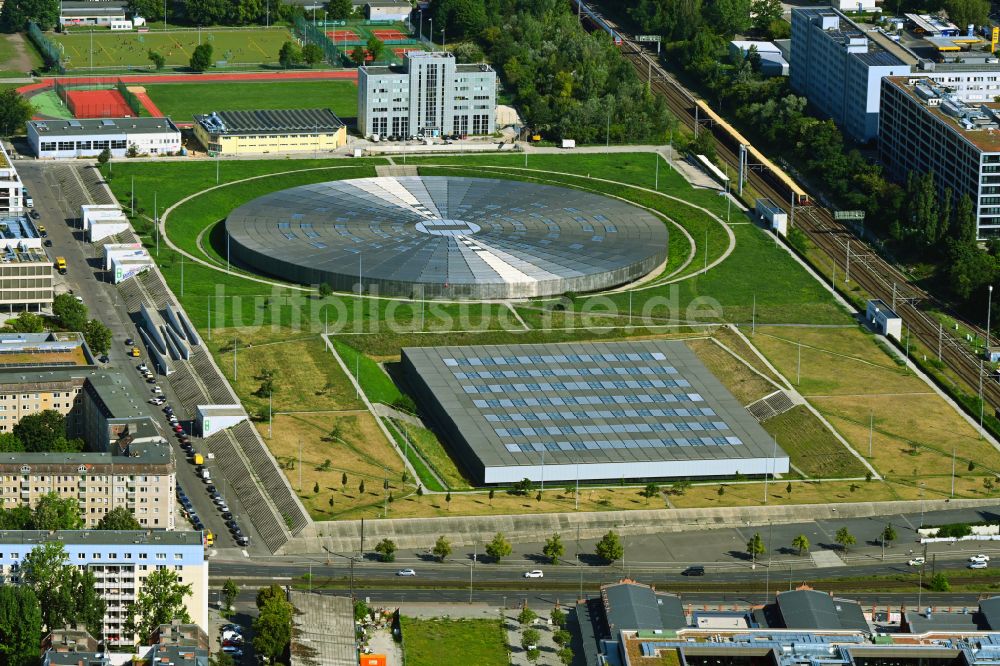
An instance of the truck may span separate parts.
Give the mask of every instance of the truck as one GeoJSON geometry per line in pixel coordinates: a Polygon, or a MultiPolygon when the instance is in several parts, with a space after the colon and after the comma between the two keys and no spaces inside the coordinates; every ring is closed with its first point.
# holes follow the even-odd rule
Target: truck
{"type": "Polygon", "coordinates": [[[24,201],[24,205],[28,207],[33,207],[33,199],[29,193],[28,188],[22,188],[23,197],[24,201]]]}
{"type": "Polygon", "coordinates": [[[561,146],[564,149],[571,149],[576,147],[576,142],[572,139],[562,139],[561,146]]]}
{"type": "Polygon", "coordinates": [[[59,273],[65,275],[67,271],[67,266],[65,258],[60,256],[61,257],[56,257],[55,267],[59,273]]]}

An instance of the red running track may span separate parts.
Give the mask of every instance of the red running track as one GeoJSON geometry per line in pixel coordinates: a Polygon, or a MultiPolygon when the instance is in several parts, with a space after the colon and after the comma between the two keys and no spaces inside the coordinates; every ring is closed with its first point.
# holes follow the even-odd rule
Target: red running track
{"type": "MultiPolygon", "coordinates": [[[[255,82],[301,80],[342,80],[357,81],[357,70],[338,70],[334,71],[259,72],[157,75],[129,75],[117,77],[127,84],[190,83],[203,83],[237,81],[255,82]]],[[[50,89],[56,78],[48,78],[41,81],[18,88],[17,92],[22,95],[30,95],[50,89]]],[[[71,87],[76,80],[89,81],[94,77],[59,77],[59,81],[71,87]]]]}

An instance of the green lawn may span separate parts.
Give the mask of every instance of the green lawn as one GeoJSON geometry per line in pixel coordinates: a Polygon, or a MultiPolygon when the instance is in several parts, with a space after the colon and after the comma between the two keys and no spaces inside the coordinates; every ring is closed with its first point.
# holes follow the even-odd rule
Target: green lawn
{"type": "Polygon", "coordinates": [[[406,666],[505,666],[509,663],[505,635],[499,620],[475,620],[417,619],[402,616],[401,627],[406,666]]]}
{"type": "Polygon", "coordinates": [[[762,425],[767,432],[776,438],[780,447],[788,454],[793,465],[812,478],[854,478],[863,477],[868,470],[855,455],[844,446],[823,423],[804,406],[799,405],[786,412],[767,420],[762,425]]]}
{"type": "Polygon", "coordinates": [[[190,122],[194,115],[216,111],[262,109],[266,110],[296,108],[328,108],[341,118],[355,117],[357,113],[357,85],[349,81],[330,81],[314,82],[290,81],[286,82],[249,82],[156,84],[146,86],[148,95],[164,114],[179,122],[190,122]]]}
{"type": "Polygon", "coordinates": [[[294,38],[287,28],[258,28],[244,30],[193,30],[158,32],[114,32],[103,30],[57,34],[51,32],[46,36],[64,49],[64,64],[69,69],[88,67],[121,67],[150,66],[148,52],[153,49],[165,57],[167,66],[187,66],[194,48],[203,42],[213,45],[213,61],[225,61],[230,65],[255,65],[277,63],[280,45],[294,38]]]}

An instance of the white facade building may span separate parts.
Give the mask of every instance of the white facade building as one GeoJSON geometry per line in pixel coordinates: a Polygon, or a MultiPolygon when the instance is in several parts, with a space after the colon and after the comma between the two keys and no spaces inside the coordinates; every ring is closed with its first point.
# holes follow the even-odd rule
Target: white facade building
{"type": "Polygon", "coordinates": [[[111,204],[89,204],[81,206],[81,225],[88,240],[93,243],[118,233],[125,231],[129,228],[129,222],[118,205],[111,204]]]}
{"type": "Polygon", "coordinates": [[[369,20],[381,20],[406,22],[413,10],[413,6],[409,2],[396,0],[379,1],[369,2],[365,4],[365,18],[369,20]]]}
{"type": "Polygon", "coordinates": [[[0,215],[9,213],[17,214],[22,212],[24,207],[23,196],[23,185],[4,147],[0,143],[0,215]]]}
{"type": "Polygon", "coordinates": [[[154,156],[178,153],[181,148],[181,133],[169,118],[136,117],[68,120],[34,120],[27,123],[28,142],[38,158],[65,158],[96,157],[105,149],[109,149],[113,157],[125,157],[133,146],[137,154],[154,156]]]}
{"type": "Polygon", "coordinates": [[[358,129],[365,136],[394,137],[491,134],[495,131],[496,97],[496,73],[488,64],[457,64],[452,53],[413,51],[405,55],[403,67],[367,66],[359,68],[358,93],[358,129]]]}
{"type": "Polygon", "coordinates": [[[0,578],[4,584],[18,582],[18,570],[25,556],[38,546],[47,542],[62,543],[67,553],[66,563],[95,573],[97,592],[106,602],[103,632],[111,646],[132,645],[137,637],[126,635],[124,629],[128,608],[134,602],[146,578],[157,569],[169,569],[174,571],[182,583],[192,585],[192,594],[185,598],[185,606],[194,623],[207,630],[208,626],[208,567],[201,532],[131,531],[8,531],[0,532],[0,578]]]}
{"type": "Polygon", "coordinates": [[[867,301],[866,314],[866,319],[873,327],[880,334],[887,337],[894,337],[897,341],[901,340],[902,332],[902,320],[887,304],[880,300],[876,299],[867,301]]]}
{"type": "Polygon", "coordinates": [[[792,8],[792,37],[790,83],[795,92],[806,96],[810,104],[833,119],[842,130],[857,141],[866,142],[877,137],[879,124],[880,86],[883,77],[909,74],[912,66],[870,39],[862,29],[837,10],[827,7],[792,8]]]}
{"type": "Polygon", "coordinates": [[[247,414],[240,404],[233,404],[229,405],[197,405],[196,421],[198,425],[198,430],[203,438],[208,437],[215,433],[236,425],[248,419],[247,414]]]}

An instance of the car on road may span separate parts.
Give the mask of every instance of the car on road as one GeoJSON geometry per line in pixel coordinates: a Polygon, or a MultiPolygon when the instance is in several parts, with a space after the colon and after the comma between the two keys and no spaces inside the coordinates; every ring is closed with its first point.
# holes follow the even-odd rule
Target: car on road
{"type": "Polygon", "coordinates": [[[399,570],[396,574],[397,576],[410,577],[416,576],[415,570],[411,568],[407,568],[399,570]]]}
{"type": "Polygon", "coordinates": [[[705,570],[704,566],[697,565],[693,565],[686,568],[682,573],[682,575],[687,576],[705,576],[705,570]]]}
{"type": "Polygon", "coordinates": [[[220,629],[220,632],[233,631],[242,635],[243,630],[241,626],[233,623],[223,625],[220,629]]]}
{"type": "Polygon", "coordinates": [[[968,564],[968,569],[984,569],[988,568],[988,562],[984,561],[973,561],[968,564]]]}
{"type": "Polygon", "coordinates": [[[45,239],[43,243],[44,246],[47,247],[52,247],[52,243],[51,239],[45,239]]]}
{"type": "Polygon", "coordinates": [[[142,373],[145,373],[149,371],[149,369],[147,365],[143,362],[144,363],[140,363],[137,367],[137,370],[142,373]]]}
{"type": "Polygon", "coordinates": [[[129,352],[132,357],[138,357],[142,354],[141,353],[138,347],[132,346],[129,352]]]}
{"type": "Polygon", "coordinates": [[[40,215],[37,210],[32,210],[30,213],[30,217],[35,220],[39,219],[40,215]]]}
{"type": "Polygon", "coordinates": [[[987,555],[983,554],[979,554],[970,556],[969,561],[972,562],[989,562],[991,558],[987,555]]]}
{"type": "Polygon", "coordinates": [[[914,557],[908,561],[908,566],[921,566],[925,565],[926,561],[924,557],[914,557]]]}
{"type": "Polygon", "coordinates": [[[540,570],[532,570],[524,573],[524,578],[544,578],[544,573],[540,570]]]}

